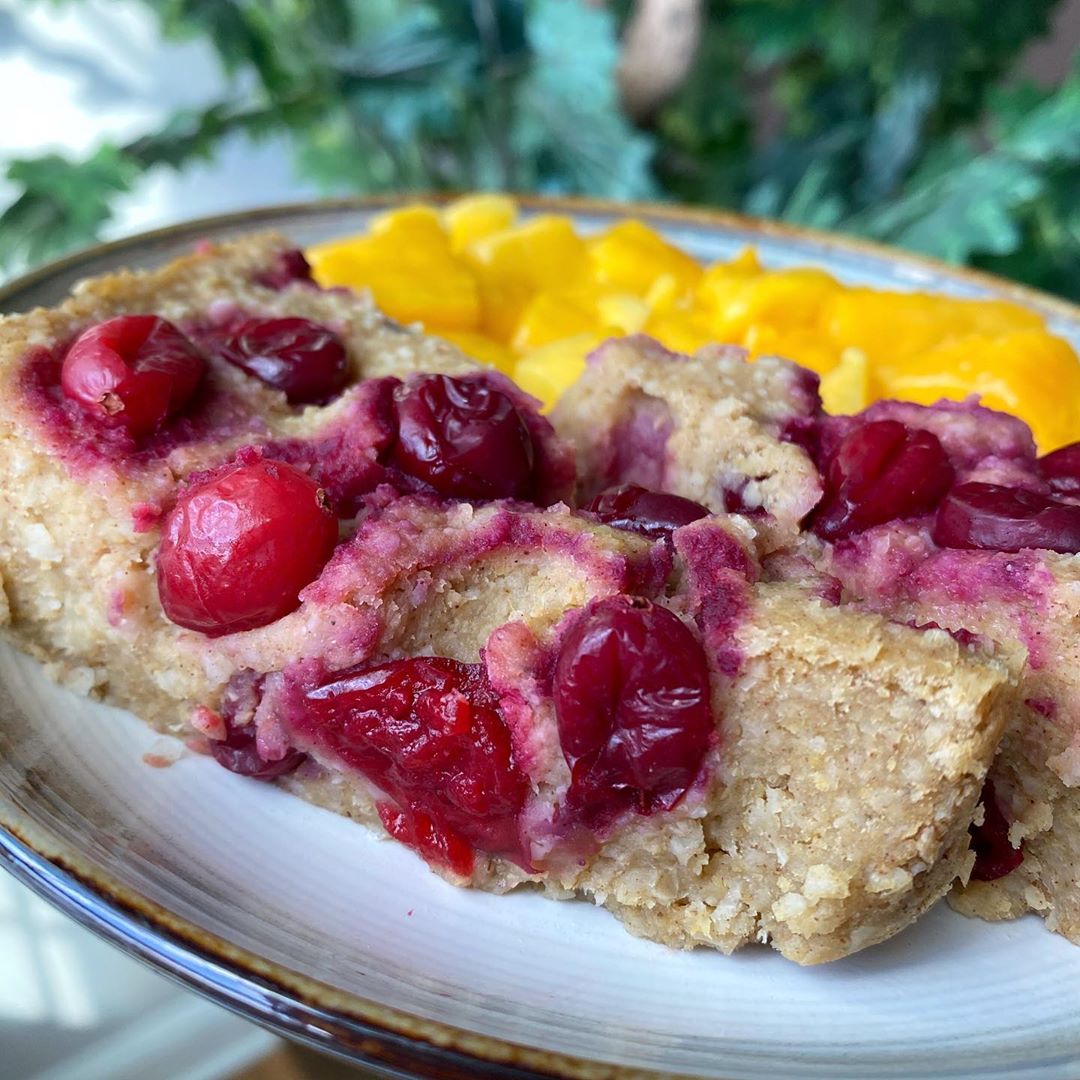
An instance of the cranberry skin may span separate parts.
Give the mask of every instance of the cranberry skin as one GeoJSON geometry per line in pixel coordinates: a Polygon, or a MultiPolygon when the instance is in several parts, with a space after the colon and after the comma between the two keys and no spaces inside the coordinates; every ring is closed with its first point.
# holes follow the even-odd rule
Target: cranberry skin
{"type": "Polygon", "coordinates": [[[824,469],[825,494],[813,516],[811,527],[823,539],[835,541],[888,521],[915,516],[932,511],[951,486],[954,476],[952,467],[938,438],[929,431],[909,428],[894,419],[865,423],[851,431],[840,443],[824,469]]]}
{"type": "Polygon", "coordinates": [[[274,388],[284,392],[291,404],[324,403],[344,388],[349,378],[349,366],[346,350],[339,336],[326,327],[302,317],[252,318],[241,324],[224,345],[222,354],[225,359],[274,388]]]}
{"type": "Polygon", "coordinates": [[[429,374],[394,391],[399,435],[392,453],[393,463],[405,473],[430,485],[440,495],[468,499],[527,498],[533,483],[534,449],[529,431],[520,413],[507,395],[481,381],[429,374]]]}
{"type": "Polygon", "coordinates": [[[1047,483],[1052,491],[1063,495],[1080,496],[1080,441],[1061,448],[1042,457],[1036,463],[1037,472],[1047,483]]]}
{"type": "Polygon", "coordinates": [[[257,276],[257,283],[272,289],[279,290],[298,282],[304,282],[314,284],[310,265],[300,249],[287,249],[276,256],[272,268],[257,276]]]}
{"type": "Polygon", "coordinates": [[[710,515],[710,511],[705,507],[688,499],[668,493],[652,491],[637,485],[627,484],[605,490],[589,502],[584,509],[597,515],[601,522],[615,528],[640,534],[652,540],[669,540],[673,530],[710,515]]]}
{"type": "Polygon", "coordinates": [[[158,590],[164,612],[175,624],[212,635],[248,630],[271,623],[299,606],[298,592],[316,578],[336,545],[338,531],[336,518],[326,506],[323,492],[314,481],[290,465],[258,457],[236,462],[184,491],[165,520],[158,558],[158,590]]]}
{"type": "Polygon", "coordinates": [[[1015,552],[1030,548],[1045,549],[1067,554],[1080,552],[1080,506],[1029,490],[979,482],[967,482],[954,488],[942,502],[936,515],[932,536],[940,547],[1015,552]]]}
{"type": "Polygon", "coordinates": [[[342,673],[306,693],[302,723],[333,752],[380,787],[397,805],[379,808],[382,820],[390,833],[419,851],[425,858],[467,876],[472,871],[473,849],[519,858],[521,850],[518,820],[528,789],[527,779],[515,763],[510,734],[482,665],[421,656],[342,673]]]}
{"type": "Polygon", "coordinates": [[[76,338],[65,355],[61,371],[61,386],[65,395],[105,422],[125,428],[134,438],[147,435],[185,407],[197,389],[207,366],[200,350],[173,324],[154,315],[124,315],[90,327],[76,338]]]}
{"type": "Polygon", "coordinates": [[[976,857],[971,876],[973,880],[992,881],[1005,876],[1022,864],[1024,857],[1022,849],[1013,847],[1008,838],[1009,825],[1000,808],[992,781],[988,779],[985,783],[981,798],[984,808],[984,822],[970,827],[971,847],[976,857]]]}
{"type": "Polygon", "coordinates": [[[561,745],[573,777],[566,796],[566,808],[590,827],[603,827],[624,810],[648,815],[674,806],[698,776],[715,730],[706,657],[695,636],[674,614],[647,601],[619,596],[593,602],[567,634],[561,646],[554,673],[554,695],[561,745]]]}
{"type": "Polygon", "coordinates": [[[300,751],[290,750],[280,760],[268,761],[258,753],[255,724],[235,725],[226,717],[226,737],[222,740],[210,740],[210,753],[220,765],[232,772],[258,780],[270,781],[292,772],[305,760],[307,755],[300,751]]]}

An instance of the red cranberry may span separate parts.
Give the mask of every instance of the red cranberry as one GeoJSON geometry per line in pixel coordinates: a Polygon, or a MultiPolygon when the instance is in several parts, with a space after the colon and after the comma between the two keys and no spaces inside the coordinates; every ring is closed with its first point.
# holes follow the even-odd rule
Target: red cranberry
{"type": "Polygon", "coordinates": [[[708,667],[704,651],[692,632],[673,613],[648,601],[613,596],[592,603],[561,644],[554,675],[554,695],[561,745],[573,776],[566,798],[567,809],[591,826],[602,826],[627,809],[647,815],[674,806],[699,774],[715,728],[711,705],[708,667]]]}
{"type": "Polygon", "coordinates": [[[933,540],[941,547],[1015,552],[1029,548],[1047,549],[1063,553],[1080,553],[1080,506],[1029,490],[977,482],[968,482],[959,485],[948,494],[939,507],[933,529],[933,540]]]}
{"type": "Polygon", "coordinates": [[[337,543],[337,521],[317,484],[290,465],[248,454],[185,490],[165,520],[158,558],[158,590],[165,614],[177,625],[215,635],[257,628],[277,619],[298,607],[298,592],[316,578],[337,543]]]}
{"type": "Polygon", "coordinates": [[[311,268],[302,251],[298,249],[288,249],[277,254],[272,268],[257,276],[256,282],[268,288],[279,290],[297,282],[313,283],[311,268]]]}
{"type": "Polygon", "coordinates": [[[222,740],[210,740],[210,752],[216,761],[229,771],[258,780],[270,781],[294,771],[307,757],[303,752],[289,749],[281,759],[273,761],[263,758],[258,751],[255,724],[251,723],[244,725],[235,725],[226,717],[226,737],[222,740]]]}
{"type": "Polygon", "coordinates": [[[583,508],[596,514],[602,522],[615,528],[640,534],[652,540],[668,540],[674,530],[709,515],[710,511],[700,504],[676,495],[652,491],[634,484],[627,484],[602,491],[583,508]]]}
{"type": "Polygon", "coordinates": [[[394,464],[407,474],[425,482],[442,495],[461,498],[489,499],[527,497],[533,480],[534,448],[527,426],[509,397],[480,379],[456,378],[444,375],[426,375],[394,392],[400,434],[393,451],[394,464]]]}
{"type": "Polygon", "coordinates": [[[205,359],[196,346],[171,323],[154,315],[124,315],[91,327],[78,336],[66,353],[61,370],[61,384],[64,394],[107,423],[124,427],[134,438],[146,435],[162,425],[167,418],[181,411],[193,396],[205,371],[205,359]]]}
{"type": "Polygon", "coordinates": [[[346,350],[339,336],[326,327],[302,317],[252,318],[241,324],[226,343],[222,351],[224,358],[265,383],[285,393],[290,404],[305,404],[325,402],[341,390],[349,379],[349,366],[346,350]]]}
{"type": "Polygon", "coordinates": [[[423,657],[396,661],[340,674],[305,695],[305,716],[300,719],[336,755],[378,785],[397,805],[379,810],[387,830],[426,857],[466,877],[471,870],[473,849],[520,858],[518,819],[529,785],[514,760],[510,734],[482,666],[443,658],[423,657]]]}
{"type": "Polygon", "coordinates": [[[1036,464],[1037,471],[1054,492],[1072,496],[1080,496],[1080,441],[1061,448],[1046,455],[1038,460],[1036,464]]]}
{"type": "Polygon", "coordinates": [[[929,431],[909,428],[896,420],[866,422],[851,431],[840,443],[824,470],[825,493],[812,518],[812,529],[824,539],[835,541],[891,520],[915,516],[931,511],[953,482],[953,469],[937,437],[929,431]]]}
{"type": "Polygon", "coordinates": [[[972,824],[970,829],[972,849],[976,857],[971,877],[975,880],[990,881],[1003,877],[1018,867],[1025,860],[1022,849],[1013,847],[1008,838],[1009,823],[1004,816],[997,801],[993,783],[988,779],[983,787],[982,798],[985,819],[981,825],[972,824]]]}

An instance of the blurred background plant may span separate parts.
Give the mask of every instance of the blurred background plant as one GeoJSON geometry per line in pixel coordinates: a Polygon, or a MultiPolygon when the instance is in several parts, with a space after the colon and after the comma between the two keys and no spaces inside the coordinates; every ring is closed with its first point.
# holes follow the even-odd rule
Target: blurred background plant
{"type": "MultiPolygon", "coordinates": [[[[201,38],[210,43],[229,77],[220,100],[175,114],[164,126],[127,141],[105,141],[83,158],[53,153],[6,162],[16,196],[0,216],[0,263],[11,270],[91,241],[107,226],[117,201],[155,168],[181,170],[215,154],[226,137],[287,138],[300,174],[328,193],[487,189],[675,199],[854,233],[994,270],[1065,295],[1080,297],[1080,62],[1049,86],[1017,77],[1018,58],[1048,31],[1058,0],[620,0],[142,0],[170,40],[201,38]]],[[[50,0],[56,6],[79,7],[79,0],[50,0]]]]}

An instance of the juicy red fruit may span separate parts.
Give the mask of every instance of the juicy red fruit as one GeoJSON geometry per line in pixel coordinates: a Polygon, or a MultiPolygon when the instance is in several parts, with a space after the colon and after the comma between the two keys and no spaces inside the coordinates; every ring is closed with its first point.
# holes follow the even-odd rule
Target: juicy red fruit
{"type": "Polygon", "coordinates": [[[219,764],[230,771],[254,779],[270,781],[292,772],[307,758],[301,751],[289,750],[278,760],[269,760],[261,755],[258,748],[255,724],[236,725],[226,716],[226,737],[221,740],[210,740],[210,753],[219,764]]]}
{"type": "Polygon", "coordinates": [[[153,315],[123,315],[91,327],[77,337],[65,354],[61,372],[62,392],[104,423],[123,427],[135,438],[149,434],[189,404],[205,372],[205,358],[195,345],[172,323],[153,315]]]}
{"type": "Polygon", "coordinates": [[[441,495],[470,499],[527,498],[533,482],[534,446],[524,420],[508,396],[480,379],[456,378],[444,375],[427,375],[394,391],[399,435],[392,452],[393,463],[405,473],[428,484],[441,495]]]}
{"type": "Polygon", "coordinates": [[[1028,490],[978,482],[969,482],[956,486],[942,502],[937,513],[932,534],[935,542],[941,547],[1016,552],[1029,548],[1045,549],[1063,553],[1080,553],[1080,506],[1028,490]]]}
{"type": "Polygon", "coordinates": [[[298,593],[318,575],[337,543],[337,517],[326,507],[323,493],[315,482],[290,465],[248,454],[183,491],[165,521],[158,557],[158,591],[165,614],[177,625],[215,635],[252,629],[274,621],[298,607],[298,593]]]}
{"type": "Polygon", "coordinates": [[[339,392],[349,380],[349,366],[346,350],[340,338],[329,328],[302,317],[252,318],[240,325],[227,341],[222,351],[224,358],[265,383],[285,393],[291,404],[324,403],[339,392]]]}
{"type": "Polygon", "coordinates": [[[1053,491],[1063,495],[1080,496],[1080,441],[1061,448],[1050,453],[1039,459],[1036,464],[1037,471],[1053,491]]]}
{"type": "Polygon", "coordinates": [[[472,871],[474,849],[522,860],[518,820],[528,789],[527,779],[515,763],[510,735],[482,666],[443,658],[405,659],[339,674],[306,694],[300,725],[346,763],[366,776],[394,801],[379,808],[382,820],[390,833],[416,849],[425,858],[466,878],[472,871]]]}
{"type": "Polygon", "coordinates": [[[707,508],[688,499],[668,493],[652,491],[637,485],[627,484],[605,490],[583,507],[598,516],[600,521],[615,528],[640,534],[652,540],[668,540],[675,529],[707,516],[711,513],[707,508]]]}
{"type": "Polygon", "coordinates": [[[1009,824],[1000,808],[992,781],[986,780],[981,798],[984,809],[984,819],[981,825],[972,824],[970,829],[972,849],[976,857],[971,877],[975,880],[992,881],[1005,876],[1022,864],[1024,857],[1022,849],[1013,847],[1009,840],[1009,824]]]}
{"type": "Polygon", "coordinates": [[[811,527],[822,538],[835,541],[891,520],[911,517],[930,512],[951,486],[955,474],[938,438],[929,431],[910,428],[894,419],[864,423],[851,431],[841,442],[823,470],[825,493],[812,518],[811,527]]]}
{"type": "Polygon", "coordinates": [[[644,600],[616,596],[592,603],[562,641],[554,676],[554,695],[561,745],[572,774],[566,797],[567,812],[591,827],[603,827],[624,810],[647,814],[673,807],[698,777],[716,727],[711,707],[708,667],[704,651],[692,632],[671,612],[644,600]]]}

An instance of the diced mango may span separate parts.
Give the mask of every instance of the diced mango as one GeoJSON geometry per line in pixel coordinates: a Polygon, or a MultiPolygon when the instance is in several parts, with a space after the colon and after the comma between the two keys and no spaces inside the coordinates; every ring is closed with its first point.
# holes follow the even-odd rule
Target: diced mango
{"type": "Polygon", "coordinates": [[[516,352],[523,353],[562,338],[596,331],[596,320],[590,311],[571,296],[556,292],[538,292],[529,300],[513,333],[511,344],[516,352]]]}
{"type": "Polygon", "coordinates": [[[650,306],[646,301],[627,293],[611,293],[599,297],[596,306],[600,321],[604,326],[612,328],[616,334],[635,334],[643,328],[650,315],[650,306]]]}
{"type": "Polygon", "coordinates": [[[395,242],[428,244],[440,249],[449,250],[449,238],[439,214],[433,207],[423,204],[412,204],[381,213],[372,218],[370,228],[371,235],[392,238],[395,242]]]}
{"type": "Polygon", "coordinates": [[[642,221],[624,221],[587,240],[577,236],[571,219],[547,214],[518,224],[515,200],[503,195],[474,195],[453,201],[441,211],[415,203],[373,217],[369,233],[314,247],[307,252],[317,283],[371,288],[378,306],[402,322],[418,321],[458,344],[466,353],[513,375],[526,389],[550,404],[580,375],[586,354],[608,336],[643,331],[673,350],[689,353],[712,341],[743,345],[752,356],[783,355],[821,374],[822,397],[829,412],[853,413],[882,396],[929,402],[978,394],[987,405],[1017,414],[1030,423],[1044,452],[1080,436],[1080,363],[1069,344],[1049,334],[1037,313],[1013,303],[843,286],[822,269],[765,270],[752,247],[706,269],[642,221]]]}
{"type": "Polygon", "coordinates": [[[472,358],[497,369],[508,375],[512,375],[517,359],[516,354],[501,343],[485,335],[471,331],[448,331],[440,331],[440,336],[457,345],[464,353],[472,358]]]}
{"type": "Polygon", "coordinates": [[[602,286],[644,297],[660,276],[671,275],[679,291],[692,291],[704,271],[696,260],[664,239],[659,233],[637,220],[630,220],[617,224],[589,242],[588,251],[593,278],[602,286]]]}
{"type": "Polygon", "coordinates": [[[723,341],[741,340],[749,328],[755,325],[812,328],[821,327],[827,298],[840,287],[830,275],[816,269],[800,268],[738,278],[714,279],[708,288],[703,285],[697,292],[697,300],[710,314],[710,323],[717,338],[723,341]]]}
{"type": "Polygon", "coordinates": [[[580,334],[553,342],[532,351],[521,357],[514,370],[514,379],[520,387],[550,406],[555,404],[559,396],[575,382],[584,370],[587,355],[602,343],[605,338],[603,334],[580,334]]]}
{"type": "Polygon", "coordinates": [[[476,241],[495,233],[509,229],[516,220],[518,211],[516,201],[506,195],[488,194],[477,194],[456,199],[444,208],[442,216],[449,234],[451,249],[455,252],[460,252],[476,241]]]}
{"type": "Polygon", "coordinates": [[[480,289],[483,326],[488,333],[502,341],[510,341],[533,294],[539,291],[561,289],[573,286],[581,275],[585,258],[585,246],[568,219],[551,216],[541,216],[515,227],[483,237],[468,246],[463,253],[476,274],[480,289]]]}
{"type": "Polygon", "coordinates": [[[1041,330],[1022,330],[993,337],[979,333],[948,341],[905,360],[880,387],[884,394],[929,405],[943,397],[960,401],[972,394],[979,394],[983,404],[1023,417],[1029,423],[1040,447],[1047,451],[1075,440],[1080,432],[1080,365],[1068,343],[1041,330]]]}
{"type": "Polygon", "coordinates": [[[337,247],[325,246],[308,252],[315,280],[322,286],[340,285],[371,290],[376,305],[389,316],[405,323],[420,322],[434,331],[443,329],[474,330],[480,323],[480,298],[476,281],[466,266],[446,253],[420,249],[405,255],[382,236],[363,238],[337,247]]]}
{"type": "Polygon", "coordinates": [[[821,398],[826,411],[834,415],[848,415],[861,411],[870,403],[869,364],[866,355],[857,349],[845,349],[838,364],[822,376],[820,387],[821,398]]]}

